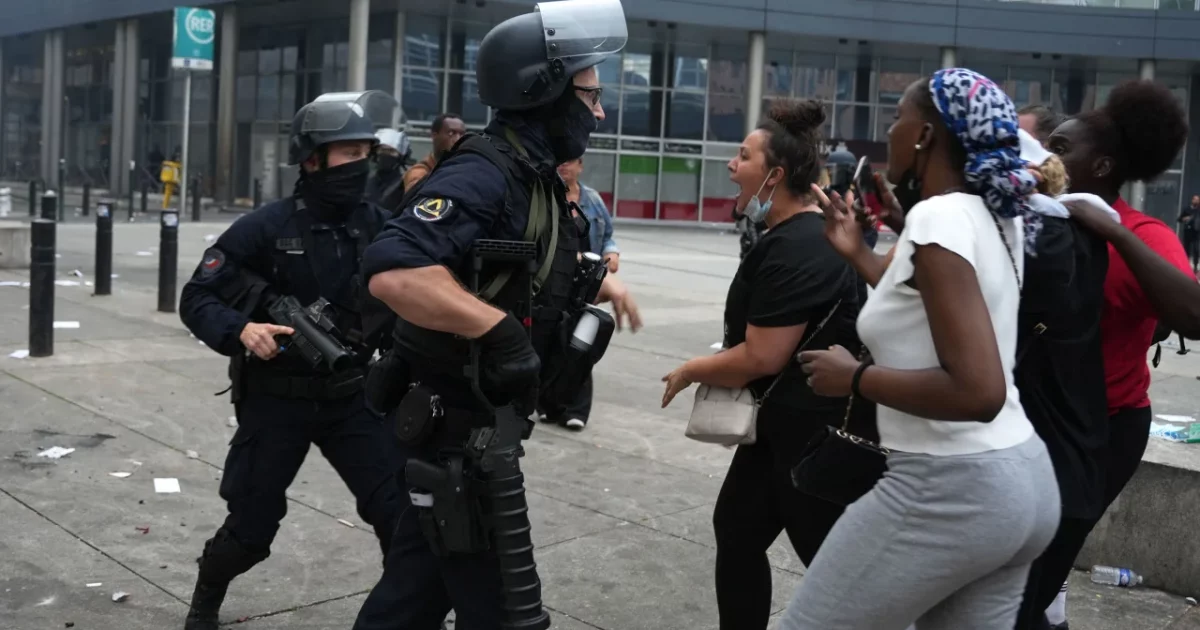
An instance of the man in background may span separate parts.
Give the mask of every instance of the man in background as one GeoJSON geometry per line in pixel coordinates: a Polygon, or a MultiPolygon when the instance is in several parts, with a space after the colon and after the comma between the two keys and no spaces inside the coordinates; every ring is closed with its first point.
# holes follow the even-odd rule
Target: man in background
{"type": "Polygon", "coordinates": [[[1024,106],[1018,112],[1020,128],[1036,138],[1044,145],[1052,132],[1065,121],[1066,117],[1047,106],[1039,104],[1024,106]]]}
{"type": "Polygon", "coordinates": [[[1183,208],[1177,221],[1182,225],[1181,240],[1195,272],[1200,263],[1200,195],[1193,195],[1189,205],[1183,208]]]}
{"type": "Polygon", "coordinates": [[[431,126],[431,138],[433,146],[432,152],[423,159],[412,166],[405,173],[403,179],[405,190],[411,190],[413,186],[427,176],[441,158],[461,137],[466,131],[464,122],[459,114],[451,113],[443,113],[436,117],[431,126]]]}

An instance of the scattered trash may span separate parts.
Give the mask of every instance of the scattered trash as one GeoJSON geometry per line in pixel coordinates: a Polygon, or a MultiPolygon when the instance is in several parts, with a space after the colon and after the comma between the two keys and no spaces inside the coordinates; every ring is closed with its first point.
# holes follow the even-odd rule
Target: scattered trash
{"type": "Polygon", "coordinates": [[[1192,606],[1196,606],[1198,603],[1196,599],[1192,597],[1188,597],[1184,599],[1188,604],[1192,606]]]}
{"type": "Polygon", "coordinates": [[[98,582],[95,583],[90,583],[86,584],[87,589],[88,588],[93,588],[97,587],[102,586],[102,583],[98,582]]]}
{"type": "Polygon", "coordinates": [[[56,280],[54,284],[58,286],[70,287],[71,286],[80,286],[80,282],[72,280],[56,280]]]}
{"type": "Polygon", "coordinates": [[[238,422],[236,416],[230,416],[227,420],[227,426],[234,428],[238,427],[238,422]]]}
{"type": "Polygon", "coordinates": [[[153,255],[152,252],[148,251],[139,251],[135,253],[136,256],[145,257],[149,257],[153,255]]]}
{"type": "Polygon", "coordinates": [[[86,281],[82,284],[87,287],[93,287],[94,285],[95,284],[91,281],[86,281]]]}
{"type": "Polygon", "coordinates": [[[20,349],[22,350],[17,350],[9,354],[9,358],[19,359],[23,359],[29,356],[29,349],[20,349]]]}
{"type": "Polygon", "coordinates": [[[210,244],[214,243],[217,239],[217,235],[213,234],[207,234],[204,238],[206,244],[210,244]]]}
{"type": "Polygon", "coordinates": [[[64,628],[73,628],[75,624],[73,623],[75,622],[65,622],[64,626],[66,627],[64,628]]]}
{"type": "Polygon", "coordinates": [[[136,460],[130,459],[129,460],[125,460],[132,464],[139,467],[143,465],[142,462],[136,460]]]}
{"type": "Polygon", "coordinates": [[[117,591],[112,596],[112,601],[116,603],[120,603],[126,601],[128,598],[128,593],[117,591]]]}
{"type": "Polygon", "coordinates": [[[606,492],[610,492],[610,489],[608,488],[604,488],[603,491],[606,492]]]}
{"type": "Polygon", "coordinates": [[[356,525],[346,520],[338,518],[337,521],[342,524],[348,527],[352,528],[356,528],[356,525]]]}
{"type": "Polygon", "coordinates": [[[53,329],[76,329],[80,328],[80,322],[76,321],[57,321],[53,322],[53,329]]]}
{"type": "Polygon", "coordinates": [[[129,477],[133,473],[127,472],[110,472],[109,475],[118,478],[125,478],[129,477]]]}
{"type": "Polygon", "coordinates": [[[154,481],[155,493],[179,493],[181,490],[178,479],[174,478],[155,478],[154,481]]]}
{"type": "Polygon", "coordinates": [[[119,274],[111,274],[111,278],[115,279],[119,278],[119,274]]]}
{"type": "Polygon", "coordinates": [[[191,450],[187,450],[185,453],[188,458],[193,459],[198,459],[199,456],[197,451],[191,450]]]}
{"type": "Polygon", "coordinates": [[[53,604],[56,600],[56,596],[50,596],[42,600],[37,604],[35,606],[39,607],[53,604]]]}
{"type": "Polygon", "coordinates": [[[135,526],[135,529],[144,535],[148,534],[150,530],[150,526],[135,526]]]}
{"type": "Polygon", "coordinates": [[[1174,442],[1191,443],[1200,442],[1200,422],[1192,422],[1186,425],[1176,424],[1166,424],[1152,421],[1150,429],[1150,436],[1174,442]]]}
{"type": "Polygon", "coordinates": [[[1156,414],[1157,418],[1170,423],[1176,423],[1189,424],[1196,421],[1196,417],[1179,415],[1160,414],[1156,414]]]}
{"type": "Polygon", "coordinates": [[[79,269],[75,269],[70,272],[70,274],[75,276],[79,278],[83,278],[84,276],[83,272],[79,269]]]}
{"type": "Polygon", "coordinates": [[[710,346],[711,349],[715,349],[719,350],[723,348],[723,342],[716,342],[710,346]]]}
{"type": "Polygon", "coordinates": [[[1132,588],[1141,584],[1144,578],[1140,575],[1129,569],[1119,568],[1097,565],[1092,568],[1090,577],[1093,583],[1113,586],[1128,587],[1132,588]]]}
{"type": "Polygon", "coordinates": [[[38,457],[43,457],[51,459],[58,459],[70,454],[76,450],[75,448],[65,448],[58,446],[54,446],[37,454],[38,457]]]}
{"type": "Polygon", "coordinates": [[[0,281],[0,287],[19,287],[23,284],[19,281],[0,281]]]}

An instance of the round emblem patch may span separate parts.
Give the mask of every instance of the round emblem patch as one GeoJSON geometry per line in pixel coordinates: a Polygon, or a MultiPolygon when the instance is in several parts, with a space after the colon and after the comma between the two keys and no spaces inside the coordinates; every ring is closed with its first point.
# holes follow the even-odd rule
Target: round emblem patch
{"type": "Polygon", "coordinates": [[[422,220],[430,222],[435,222],[440,220],[447,216],[452,210],[452,201],[448,199],[437,198],[435,199],[425,199],[416,204],[413,208],[413,212],[416,217],[422,220]]]}

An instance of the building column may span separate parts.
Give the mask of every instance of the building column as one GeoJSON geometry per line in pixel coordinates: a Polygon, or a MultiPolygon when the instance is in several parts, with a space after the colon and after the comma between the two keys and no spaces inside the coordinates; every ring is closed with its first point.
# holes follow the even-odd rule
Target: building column
{"type": "Polygon", "coordinates": [[[217,199],[231,204],[234,196],[234,176],[236,140],[236,85],[239,30],[237,7],[232,3],[222,6],[220,17],[221,26],[217,92],[218,106],[215,191],[217,199]]]}
{"type": "Polygon", "coordinates": [[[403,114],[403,68],[405,60],[406,15],[405,11],[398,11],[396,16],[393,52],[393,73],[394,84],[393,95],[397,103],[397,108],[393,120],[393,127],[398,128],[400,123],[408,119],[403,114]]]}
{"type": "Polygon", "coordinates": [[[47,186],[53,187],[56,181],[57,169],[57,162],[59,154],[59,133],[61,132],[62,62],[61,30],[52,30],[44,33],[43,56],[42,64],[43,74],[41,114],[41,128],[40,177],[47,186]]]}
{"type": "Polygon", "coordinates": [[[351,0],[350,9],[350,22],[347,89],[352,92],[365,90],[370,4],[370,0],[351,0]]]}
{"type": "Polygon", "coordinates": [[[957,67],[957,51],[955,47],[942,47],[940,50],[941,68],[952,68],[957,67]]]}
{"type": "Polygon", "coordinates": [[[761,116],[763,93],[765,57],[766,52],[765,41],[765,32],[750,32],[749,37],[749,51],[746,102],[746,136],[756,128],[761,116]]]}
{"type": "MultiPolygon", "coordinates": [[[[1130,191],[1130,204],[1135,209],[1144,211],[1146,207],[1146,200],[1147,190],[1146,183],[1141,181],[1132,183],[1130,191]]],[[[1145,80],[1153,80],[1155,76],[1156,65],[1154,59],[1141,59],[1139,62],[1139,78],[1145,80]]]]}
{"type": "Polygon", "coordinates": [[[121,136],[119,143],[120,151],[114,153],[120,156],[120,167],[121,175],[118,189],[120,195],[127,195],[137,184],[137,180],[130,177],[131,164],[144,162],[144,156],[137,156],[136,144],[139,128],[139,115],[140,103],[138,95],[140,56],[139,22],[132,18],[125,21],[124,69],[123,98],[121,136]]]}
{"type": "Polygon", "coordinates": [[[114,54],[112,88],[112,118],[109,136],[109,159],[110,163],[109,178],[109,189],[114,192],[118,191],[121,178],[121,171],[128,168],[128,164],[122,162],[120,149],[124,119],[125,45],[125,20],[118,20],[115,24],[114,54]]]}

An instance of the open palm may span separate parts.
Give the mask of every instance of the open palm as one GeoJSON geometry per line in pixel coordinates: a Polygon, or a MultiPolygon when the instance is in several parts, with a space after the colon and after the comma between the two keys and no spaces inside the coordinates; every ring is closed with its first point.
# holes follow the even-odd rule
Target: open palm
{"type": "Polygon", "coordinates": [[[861,225],[852,210],[854,199],[853,193],[849,192],[845,198],[834,191],[828,196],[815,183],[812,188],[825,217],[825,236],[832,246],[843,256],[849,258],[856,254],[865,244],[861,225]]]}

